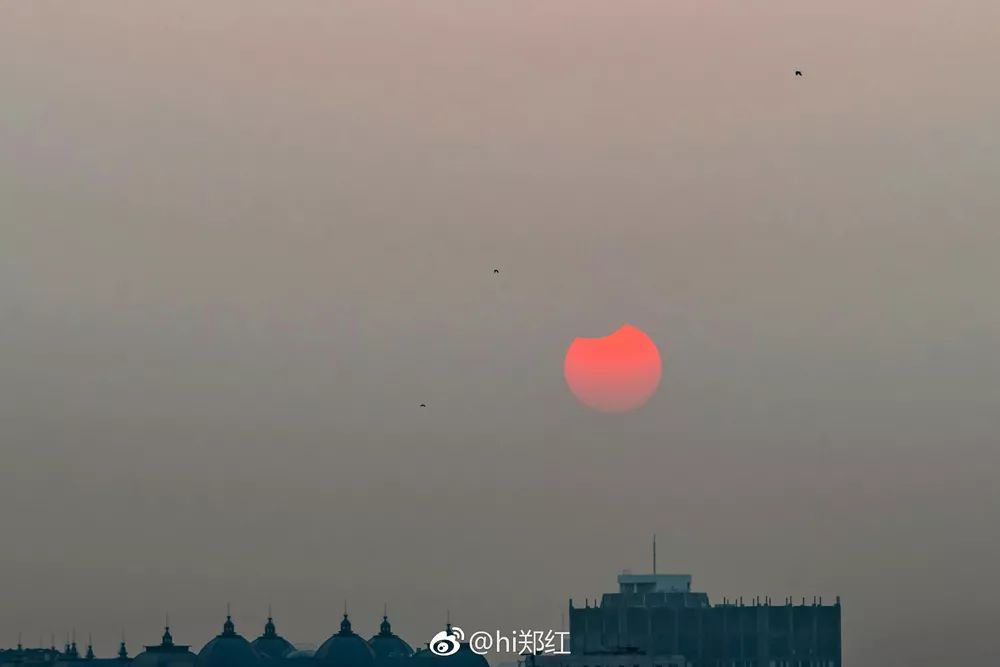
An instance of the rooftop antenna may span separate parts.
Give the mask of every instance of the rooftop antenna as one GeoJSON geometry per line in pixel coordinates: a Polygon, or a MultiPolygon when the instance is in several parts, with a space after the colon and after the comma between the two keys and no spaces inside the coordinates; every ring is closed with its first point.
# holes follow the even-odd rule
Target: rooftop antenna
{"type": "Polygon", "coordinates": [[[653,572],[654,576],[657,572],[656,551],[656,535],[654,532],[653,537],[652,545],[653,565],[653,572]]]}

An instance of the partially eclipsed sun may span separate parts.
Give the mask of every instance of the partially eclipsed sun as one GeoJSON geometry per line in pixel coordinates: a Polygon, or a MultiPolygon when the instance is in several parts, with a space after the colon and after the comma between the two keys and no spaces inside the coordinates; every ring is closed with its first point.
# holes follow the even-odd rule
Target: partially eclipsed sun
{"type": "Polygon", "coordinates": [[[661,380],[662,366],[660,354],[655,344],[643,331],[629,324],[624,324],[616,332],[601,338],[576,338],[568,348],[564,363],[564,375],[569,388],[579,401],[590,408],[603,412],[628,412],[644,405],[655,392],[661,380]]]}

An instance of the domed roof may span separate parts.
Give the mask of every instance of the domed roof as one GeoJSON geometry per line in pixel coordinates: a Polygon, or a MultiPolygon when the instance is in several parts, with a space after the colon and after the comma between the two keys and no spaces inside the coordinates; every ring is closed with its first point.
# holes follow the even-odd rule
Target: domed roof
{"type": "Polygon", "coordinates": [[[361,637],[352,631],[348,616],[345,612],[340,631],[325,641],[315,653],[315,659],[325,667],[374,667],[375,661],[375,655],[370,645],[361,637]]]}
{"type": "Polygon", "coordinates": [[[223,628],[223,632],[208,642],[199,652],[198,657],[202,667],[258,667],[261,661],[260,656],[247,640],[236,632],[231,616],[227,615],[223,628]]]}
{"type": "Polygon", "coordinates": [[[280,659],[288,656],[296,650],[292,644],[277,634],[274,622],[269,612],[268,618],[264,628],[264,633],[253,641],[251,645],[261,656],[274,659],[280,659]]]}
{"type": "Polygon", "coordinates": [[[407,658],[413,655],[413,649],[407,642],[392,632],[390,622],[385,614],[380,625],[380,632],[372,637],[368,642],[375,654],[377,660],[383,660],[397,658],[407,658]]]}
{"type": "Polygon", "coordinates": [[[315,651],[311,649],[296,649],[285,656],[285,660],[310,660],[314,657],[315,651]]]}
{"type": "Polygon", "coordinates": [[[199,667],[198,657],[190,651],[188,645],[175,645],[167,625],[164,633],[161,644],[157,646],[147,646],[132,662],[132,667],[199,667]]]}

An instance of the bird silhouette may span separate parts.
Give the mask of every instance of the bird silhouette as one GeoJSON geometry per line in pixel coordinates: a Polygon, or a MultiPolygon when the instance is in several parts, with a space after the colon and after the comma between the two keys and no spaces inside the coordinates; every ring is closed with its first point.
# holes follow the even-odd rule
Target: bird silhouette
{"type": "Polygon", "coordinates": [[[426,408],[426,404],[422,403],[420,405],[421,408],[426,408]]]}
{"type": "Polygon", "coordinates": [[[803,76],[802,71],[798,70],[795,71],[795,76],[803,76]]]}
{"type": "Polygon", "coordinates": [[[494,268],[493,273],[495,274],[499,274],[500,272],[498,268],[494,268]]]}

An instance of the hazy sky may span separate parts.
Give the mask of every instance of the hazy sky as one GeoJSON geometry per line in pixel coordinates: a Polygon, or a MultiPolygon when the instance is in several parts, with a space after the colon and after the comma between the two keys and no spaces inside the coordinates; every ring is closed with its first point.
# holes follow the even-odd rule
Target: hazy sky
{"type": "Polygon", "coordinates": [[[396,630],[419,646],[451,615],[465,628],[557,627],[567,601],[611,591],[620,568],[648,569],[650,533],[660,534],[659,569],[686,572],[711,596],[842,596],[845,665],[987,664],[1000,656],[995,634],[1000,548],[1000,297],[999,5],[993,1],[435,0],[64,2],[0,2],[0,644],[93,633],[99,653],[111,654],[123,626],[132,650],[157,641],[167,611],[177,640],[198,647],[220,628],[229,601],[239,630],[256,637],[271,601],[281,631],[293,641],[319,643],[335,630],[346,598],[359,631],[371,634],[387,600],[396,630]],[[604,336],[625,322],[644,328],[665,353],[663,385],[645,409],[627,415],[603,416],[580,407],[564,387],[561,358],[575,336],[604,336]]]}

